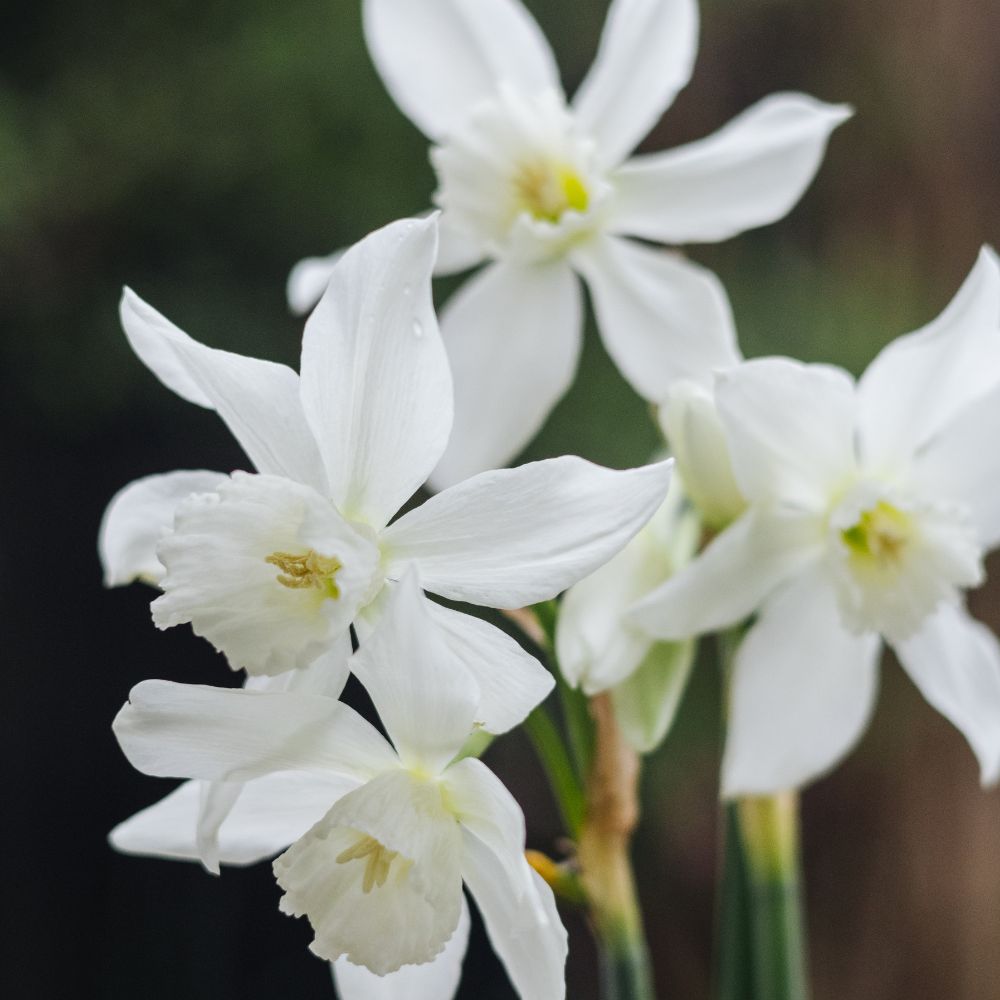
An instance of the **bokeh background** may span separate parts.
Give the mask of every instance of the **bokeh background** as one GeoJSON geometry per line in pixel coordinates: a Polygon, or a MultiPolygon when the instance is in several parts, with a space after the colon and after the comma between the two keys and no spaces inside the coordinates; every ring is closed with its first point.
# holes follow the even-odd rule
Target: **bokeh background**
{"type": "MultiPolygon", "coordinates": [[[[104,592],[94,550],[103,504],[128,479],[180,467],[237,468],[246,462],[215,417],[172,397],[131,355],[118,326],[115,304],[125,281],[193,335],[214,345],[295,363],[301,325],[284,310],[283,281],[292,262],[352,242],[376,226],[426,207],[433,185],[424,141],[385,95],[364,51],[357,0],[40,0],[6,3],[0,9],[0,535],[3,911],[0,994],[13,998],[319,998],[332,996],[324,964],[307,954],[308,926],[279,915],[268,865],[210,878],[195,865],[118,857],[105,845],[106,830],[170,786],[133,773],[115,747],[108,724],[133,683],[151,676],[229,684],[225,664],[185,630],[155,632],[143,588],[104,592]]],[[[703,0],[702,47],[694,80],[645,145],[656,148],[705,135],[769,91],[795,88],[858,107],[857,118],[837,132],[817,183],[788,221],[721,246],[691,249],[728,284],[747,354],[788,353],[861,369],[883,342],[934,317],[957,288],[982,242],[1000,240],[1000,7],[992,0],[829,0],[703,0]]],[[[1000,795],[979,791],[974,760],[957,733],[922,702],[894,664],[887,662],[878,714],[860,749],[834,775],[811,788],[804,798],[809,917],[816,1000],[981,999],[1000,996],[1000,795]]],[[[713,668],[699,668],[675,731],[646,770],[637,863],[661,997],[707,998],[712,932],[718,701],[713,668]]],[[[619,467],[645,460],[656,441],[645,407],[620,380],[591,334],[578,382],[529,453],[534,457],[572,452],[619,467]]],[[[573,88],[591,61],[605,12],[606,0],[529,0],[573,88]]],[[[530,749],[517,733],[498,742],[489,757],[528,812],[530,845],[551,851],[560,829],[530,749]]],[[[510,987],[477,930],[463,985],[464,998],[510,998],[510,987]]],[[[571,915],[570,998],[594,998],[594,956],[584,927],[571,915]]],[[[999,626],[998,590],[990,585],[972,598],[977,614],[999,626]]]]}

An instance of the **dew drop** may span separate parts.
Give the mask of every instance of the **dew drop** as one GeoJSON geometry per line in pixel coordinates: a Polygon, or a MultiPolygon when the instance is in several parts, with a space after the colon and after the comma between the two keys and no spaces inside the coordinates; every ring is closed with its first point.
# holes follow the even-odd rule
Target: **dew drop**
{"type": "Polygon", "coordinates": [[[422,324],[418,319],[414,319],[413,324],[413,332],[416,338],[422,338],[424,334],[424,328],[422,324]]]}

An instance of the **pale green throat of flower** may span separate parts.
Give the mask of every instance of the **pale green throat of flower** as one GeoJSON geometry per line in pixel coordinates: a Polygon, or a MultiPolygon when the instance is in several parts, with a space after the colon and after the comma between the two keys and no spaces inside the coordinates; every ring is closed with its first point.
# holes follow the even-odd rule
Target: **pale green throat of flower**
{"type": "Polygon", "coordinates": [[[515,199],[518,211],[526,212],[538,220],[555,223],[559,221],[564,213],[570,210],[585,212],[589,204],[589,195],[583,180],[574,169],[565,165],[543,161],[521,165],[514,178],[515,199]]]}
{"type": "Polygon", "coordinates": [[[282,552],[276,552],[266,557],[265,562],[278,568],[281,572],[276,579],[281,585],[291,589],[318,589],[324,597],[339,599],[341,592],[334,575],[344,566],[337,558],[320,555],[312,549],[304,554],[298,555],[282,552]]]}
{"type": "Polygon", "coordinates": [[[879,501],[876,505],[862,513],[856,524],[842,531],[842,539],[855,557],[870,561],[881,567],[889,567],[898,563],[913,534],[913,525],[911,517],[886,501],[879,501]]]}
{"type": "MultiPolygon", "coordinates": [[[[371,836],[362,835],[355,843],[340,853],[336,858],[336,863],[343,864],[357,860],[365,862],[362,887],[364,893],[368,894],[375,888],[380,888],[386,883],[394,861],[400,857],[398,853],[387,848],[371,836]]],[[[401,859],[400,875],[405,875],[412,863],[406,859],[401,859]]]]}

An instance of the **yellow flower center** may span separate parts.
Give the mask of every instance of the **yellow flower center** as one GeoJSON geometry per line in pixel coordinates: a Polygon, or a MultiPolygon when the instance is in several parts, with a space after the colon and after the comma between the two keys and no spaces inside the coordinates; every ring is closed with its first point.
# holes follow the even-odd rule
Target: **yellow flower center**
{"type": "MultiPolygon", "coordinates": [[[[376,887],[380,888],[386,883],[394,861],[399,857],[398,852],[392,851],[370,836],[362,835],[353,845],[340,853],[335,860],[339,865],[357,860],[365,862],[362,887],[364,893],[368,894],[376,887]]],[[[401,874],[408,870],[411,863],[406,859],[401,859],[401,874]]]]}
{"type": "Polygon", "coordinates": [[[842,531],[842,539],[854,556],[871,562],[882,568],[888,568],[897,565],[913,535],[912,517],[882,499],[873,507],[862,513],[856,524],[842,531]]]}
{"type": "Polygon", "coordinates": [[[544,161],[522,165],[514,177],[515,198],[518,210],[527,212],[536,219],[553,223],[558,222],[566,211],[573,210],[583,213],[588,208],[589,194],[583,181],[575,170],[567,166],[544,161]]]}
{"type": "Polygon", "coordinates": [[[266,557],[265,562],[281,570],[276,579],[281,585],[291,589],[301,589],[314,588],[321,591],[324,597],[339,599],[341,592],[334,575],[342,568],[342,564],[337,558],[320,555],[311,549],[304,554],[298,555],[282,552],[276,552],[266,557]]]}

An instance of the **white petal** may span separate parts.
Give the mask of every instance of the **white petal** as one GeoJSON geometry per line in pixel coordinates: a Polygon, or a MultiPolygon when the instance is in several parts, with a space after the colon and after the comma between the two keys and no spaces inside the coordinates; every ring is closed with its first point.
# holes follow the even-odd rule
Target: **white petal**
{"type": "Polygon", "coordinates": [[[451,378],[431,299],[431,277],[437,244],[436,219],[399,221],[372,234],[347,251],[334,270],[327,291],[306,324],[302,357],[302,405],[320,446],[333,499],[344,516],[381,528],[424,481],[444,451],[453,418],[451,378]]]}
{"type": "Polygon", "coordinates": [[[326,484],[314,439],[304,419],[299,399],[299,377],[287,366],[206,347],[187,336],[126,287],[120,306],[121,321],[135,353],[166,386],[190,401],[217,411],[259,472],[285,476],[324,491],[326,484]]]}
{"type": "Polygon", "coordinates": [[[439,240],[438,253],[434,272],[436,276],[444,276],[460,272],[474,267],[483,261],[486,249],[481,239],[455,225],[450,213],[446,211],[439,216],[439,240]]]}
{"type": "Polygon", "coordinates": [[[669,486],[672,461],[625,471],[610,470],[574,457],[563,457],[481,474],[433,497],[389,527],[383,536],[383,548],[395,566],[411,561],[418,564],[422,586],[445,597],[498,608],[522,607],[553,597],[597,568],[622,549],[660,506],[669,486]]]}
{"type": "Polygon", "coordinates": [[[467,949],[470,925],[469,907],[463,898],[458,926],[442,952],[433,961],[420,965],[407,965],[395,972],[379,977],[362,966],[355,965],[342,958],[331,964],[333,976],[340,1000],[452,1000],[458,988],[461,976],[462,963],[467,949]]]}
{"type": "Polygon", "coordinates": [[[119,586],[138,580],[157,585],[164,571],[156,553],[156,547],[165,531],[172,527],[176,506],[191,494],[211,491],[227,477],[221,472],[197,471],[181,471],[144,477],[127,485],[114,496],[106,508],[100,527],[98,545],[106,587],[119,586]]]}
{"type": "Polygon", "coordinates": [[[363,0],[364,32],[373,62],[397,105],[427,136],[439,140],[459,126],[479,101],[495,96],[501,85],[509,85],[531,94],[550,88],[559,89],[558,73],[550,48],[534,20],[518,0],[363,0]]]}
{"type": "Polygon", "coordinates": [[[991,248],[984,247],[972,272],[948,307],[938,318],[919,331],[896,339],[881,351],[863,375],[858,386],[862,451],[870,463],[894,465],[904,461],[971,401],[1000,383],[1000,262],[991,248]]]}
{"type": "Polygon", "coordinates": [[[847,373],[831,366],[807,365],[781,358],[753,360],[717,376],[716,403],[725,426],[736,480],[742,493],[751,501],[777,501],[806,510],[824,510],[835,491],[855,469],[855,399],[853,382],[847,373]]]}
{"type": "Polygon", "coordinates": [[[429,962],[442,952],[458,926],[462,905],[460,828],[446,806],[442,787],[435,781],[421,780],[402,770],[382,775],[344,796],[317,825],[274,862],[274,873],[285,893],[279,905],[284,913],[308,917],[316,935],[310,950],[331,962],[343,956],[381,976],[407,965],[429,962]]]}
{"type": "Polygon", "coordinates": [[[164,592],[152,605],[154,622],[162,629],[190,622],[194,631],[224,653],[234,669],[245,668],[251,673],[277,674],[310,665],[346,632],[358,609],[369,600],[381,581],[375,540],[344,521],[330,502],[310,488],[282,478],[235,473],[212,493],[192,495],[177,507],[174,530],[162,539],[156,553],[167,570],[160,583],[164,592]],[[314,579],[315,585],[296,586],[287,567],[274,560],[310,558],[310,554],[334,566],[326,580],[314,579]]]}
{"type": "Polygon", "coordinates": [[[573,101],[582,129],[595,137],[599,156],[607,167],[617,165],[648,133],[690,78],[696,56],[699,24],[698,8],[695,0],[612,0],[596,59],[573,101]]]}
{"type": "Polygon", "coordinates": [[[994,785],[1000,778],[1000,646],[995,635],[985,626],[971,618],[963,607],[943,603],[914,636],[894,646],[903,666],[929,703],[953,723],[965,736],[979,760],[983,785],[994,785]]]}
{"type": "Polygon", "coordinates": [[[823,550],[823,527],[818,518],[803,518],[753,507],[715,538],[695,560],[635,606],[630,617],[652,637],[676,640],[730,626],[745,619],[786,579],[810,562],[818,560],[823,550]]]}
{"type": "Polygon", "coordinates": [[[328,285],[335,266],[343,255],[344,250],[338,250],[329,255],[321,257],[308,257],[298,262],[289,273],[286,286],[286,297],[291,312],[296,315],[304,315],[311,311],[321,298],[328,285]]]}
{"type": "Polygon", "coordinates": [[[488,622],[468,614],[429,601],[431,615],[451,649],[478,681],[480,700],[475,719],[488,733],[501,734],[520,724],[536,706],[546,698],[554,686],[554,679],[536,658],[523,649],[512,637],[488,622]]]}
{"type": "Polygon", "coordinates": [[[871,633],[856,636],[843,628],[832,587],[818,570],[798,575],[766,605],[758,621],[743,640],[736,657],[730,693],[729,725],[723,764],[723,794],[729,796],[772,794],[804,785],[832,768],[854,747],[866,727],[876,700],[879,635],[871,633]]]}
{"type": "Polygon", "coordinates": [[[782,219],[797,203],[819,169],[831,131],[853,113],[846,106],[826,104],[804,94],[780,93],[764,98],[714,134],[702,140],[664,152],[637,157],[624,164],[614,175],[616,191],[610,230],[671,244],[723,241],[744,231],[782,219]]]}
{"type": "Polygon", "coordinates": [[[712,370],[732,366],[740,359],[734,325],[726,292],[715,275],[672,252],[640,245],[630,240],[607,236],[582,247],[572,257],[589,286],[602,340],[613,360],[634,389],[651,402],[661,402],[674,380],[684,377],[706,382],[712,370]]]}
{"type": "Polygon", "coordinates": [[[623,682],[613,689],[612,694],[616,719],[626,740],[639,753],[650,753],[660,744],[670,730],[680,704],[694,660],[697,643],[691,639],[683,642],[653,644],[640,664],[623,682]]]}
{"type": "MultiPolygon", "coordinates": [[[[279,772],[254,779],[243,784],[234,805],[220,826],[218,834],[218,857],[223,864],[248,865],[276,855],[300,837],[326,813],[335,801],[357,784],[356,780],[333,774],[308,774],[296,772],[279,772]]],[[[125,853],[197,861],[201,856],[195,839],[203,781],[187,781],[160,801],[126,820],[111,831],[110,841],[116,849],[125,853]]]]}
{"type": "Polygon", "coordinates": [[[124,754],[138,771],[158,777],[189,777],[217,781],[244,781],[279,770],[331,771],[349,777],[367,778],[399,764],[390,746],[376,730],[348,706],[316,694],[272,693],[182,684],[153,680],[135,686],[112,726],[124,754]]]}
{"type": "Polygon", "coordinates": [[[520,1000],[562,1000],[565,996],[565,965],[567,953],[567,936],[559,917],[551,888],[532,870],[528,874],[534,892],[519,899],[511,892],[505,868],[490,849],[475,836],[467,832],[463,838],[464,859],[463,874],[482,916],[493,948],[503,963],[520,1000]]]}
{"type": "Polygon", "coordinates": [[[454,377],[455,393],[455,421],[447,448],[431,479],[435,489],[442,489],[474,474],[506,465],[532,439],[574,379],[582,341],[582,302],[578,279],[565,263],[537,266],[502,262],[491,265],[469,281],[452,299],[442,314],[442,333],[454,377]]]}
{"type": "Polygon", "coordinates": [[[251,675],[246,678],[244,686],[248,689],[276,693],[287,691],[302,693],[313,693],[335,699],[340,697],[350,674],[350,662],[353,652],[351,636],[349,630],[330,643],[330,647],[308,666],[273,675],[251,675]]]}
{"type": "Polygon", "coordinates": [[[198,855],[202,863],[209,872],[218,874],[221,857],[219,838],[220,827],[232,811],[245,785],[240,782],[200,782],[198,811],[195,826],[195,842],[198,855]]]}
{"type": "Polygon", "coordinates": [[[352,662],[352,670],[366,688],[405,767],[436,775],[453,759],[471,734],[480,698],[478,683],[435,627],[427,602],[412,570],[391,588],[385,609],[373,633],[363,641],[352,662]]]}

